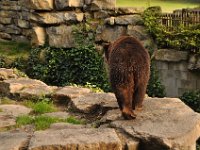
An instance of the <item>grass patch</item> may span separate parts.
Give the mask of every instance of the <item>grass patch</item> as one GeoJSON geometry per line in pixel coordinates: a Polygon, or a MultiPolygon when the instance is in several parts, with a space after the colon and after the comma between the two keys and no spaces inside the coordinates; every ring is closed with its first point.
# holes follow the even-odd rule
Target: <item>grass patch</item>
{"type": "Polygon", "coordinates": [[[2,97],[4,98],[0,98],[1,99],[1,103],[2,105],[5,104],[16,104],[16,102],[15,101],[10,99],[6,97],[2,97]]]}
{"type": "Polygon", "coordinates": [[[0,108],[0,112],[3,112],[2,108],[1,110],[0,108]]]}
{"type": "Polygon", "coordinates": [[[192,8],[200,6],[199,2],[195,1],[191,2],[184,0],[180,1],[182,0],[172,0],[174,1],[170,0],[139,0],[141,1],[135,0],[117,0],[117,6],[126,7],[141,7],[146,8],[152,6],[161,6],[163,12],[171,12],[176,9],[188,8],[192,8]]]}
{"type": "Polygon", "coordinates": [[[31,116],[24,115],[26,116],[21,116],[17,117],[16,122],[17,127],[23,126],[24,125],[31,124],[35,121],[34,120],[31,116]]]}
{"type": "Polygon", "coordinates": [[[22,127],[20,126],[31,124],[35,125],[36,130],[44,130],[50,127],[51,124],[61,122],[69,123],[74,124],[83,124],[85,123],[81,120],[77,120],[76,118],[72,117],[70,117],[66,119],[61,119],[56,117],[42,116],[22,116],[18,117],[16,121],[17,127],[22,127]]]}
{"type": "Polygon", "coordinates": [[[46,101],[43,100],[43,101],[36,102],[28,101],[23,102],[23,106],[24,104],[25,106],[33,109],[33,113],[37,114],[41,114],[53,112],[57,111],[57,109],[52,102],[46,101]]]}
{"type": "Polygon", "coordinates": [[[65,118],[65,122],[73,124],[78,124],[76,125],[81,124],[85,124],[85,121],[76,119],[77,118],[71,116],[69,117],[66,119],[65,118]]]}

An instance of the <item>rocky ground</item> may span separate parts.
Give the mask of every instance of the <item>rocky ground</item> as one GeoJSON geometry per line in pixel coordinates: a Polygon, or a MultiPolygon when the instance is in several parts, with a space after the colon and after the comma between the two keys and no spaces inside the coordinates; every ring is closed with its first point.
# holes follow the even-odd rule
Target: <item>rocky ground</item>
{"type": "Polygon", "coordinates": [[[85,88],[68,86],[64,87],[55,87],[49,86],[42,82],[37,80],[30,79],[26,77],[22,77],[15,71],[11,69],[6,69],[0,68],[0,92],[1,96],[0,101],[0,150],[52,150],[50,149],[63,150],[76,149],[81,150],[85,149],[90,150],[102,149],[109,150],[119,150],[123,149],[134,150],[163,150],[167,149],[178,150],[196,150],[195,143],[200,135],[200,115],[194,112],[177,98],[146,98],[144,102],[144,107],[142,111],[137,113],[137,118],[134,120],[127,121],[122,118],[115,97],[113,93],[94,93],[89,89],[85,88]],[[50,128],[43,130],[36,130],[33,124],[18,127],[16,124],[16,120],[18,116],[33,114],[32,109],[25,106],[21,103],[25,100],[32,100],[39,99],[42,97],[46,97],[51,98],[58,108],[57,112],[42,114],[48,116],[55,116],[63,119],[72,116],[78,119],[84,119],[86,123],[77,125],[62,122],[51,124],[50,128]],[[10,104],[6,104],[2,101],[6,97],[10,99],[15,103],[10,104]]]}

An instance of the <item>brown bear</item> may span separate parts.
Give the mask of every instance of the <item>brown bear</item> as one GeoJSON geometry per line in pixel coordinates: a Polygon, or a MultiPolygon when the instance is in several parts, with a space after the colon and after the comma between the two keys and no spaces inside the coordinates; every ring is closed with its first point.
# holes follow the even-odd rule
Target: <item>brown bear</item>
{"type": "Polygon", "coordinates": [[[129,36],[122,36],[113,43],[108,45],[105,49],[105,55],[108,63],[111,86],[115,95],[116,96],[119,107],[122,112],[122,116],[126,119],[132,119],[136,118],[136,114],[134,112],[135,109],[141,109],[142,107],[143,100],[145,95],[148,82],[150,73],[150,58],[148,52],[141,44],[138,40],[133,37],[129,36]]]}

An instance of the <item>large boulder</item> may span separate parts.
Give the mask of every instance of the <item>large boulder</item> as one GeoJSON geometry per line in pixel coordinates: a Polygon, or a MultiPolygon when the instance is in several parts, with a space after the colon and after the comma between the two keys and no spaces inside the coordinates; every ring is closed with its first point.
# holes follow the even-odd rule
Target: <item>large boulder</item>
{"type": "Polygon", "coordinates": [[[118,108],[117,100],[116,99],[114,94],[110,93],[91,93],[93,94],[88,94],[85,96],[77,98],[71,100],[71,106],[73,110],[76,110],[80,112],[86,113],[95,112],[93,111],[97,112],[98,108],[102,110],[113,109],[118,108]]]}
{"type": "Polygon", "coordinates": [[[30,141],[29,150],[40,150],[61,149],[76,149],[80,150],[82,149],[93,150],[97,149],[114,150],[121,150],[122,148],[121,143],[114,129],[100,129],[88,128],[84,128],[80,129],[79,128],[75,129],[67,129],[55,130],[39,131],[35,132],[33,136],[30,141]]]}
{"type": "Polygon", "coordinates": [[[195,144],[200,135],[200,114],[196,113],[182,102],[178,99],[174,98],[162,98],[164,99],[156,98],[149,98],[144,101],[144,107],[142,111],[138,113],[136,120],[127,121],[120,119],[115,120],[111,124],[111,126],[122,131],[126,134],[130,135],[133,138],[139,139],[141,143],[142,150],[159,150],[163,149],[164,150],[171,149],[176,150],[174,149],[185,150],[195,150],[195,144]]]}

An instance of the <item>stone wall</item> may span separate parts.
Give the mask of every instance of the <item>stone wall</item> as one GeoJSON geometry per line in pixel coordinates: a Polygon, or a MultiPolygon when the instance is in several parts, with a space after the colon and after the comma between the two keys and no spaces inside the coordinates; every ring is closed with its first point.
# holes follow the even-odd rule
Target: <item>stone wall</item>
{"type": "Polygon", "coordinates": [[[30,40],[31,31],[30,20],[30,13],[31,11],[25,7],[24,6],[25,3],[21,0],[0,0],[0,40],[13,40],[26,42],[29,40],[30,40]]]}
{"type": "Polygon", "coordinates": [[[73,27],[81,23],[85,23],[94,29],[96,36],[96,41],[100,46],[102,42],[110,42],[116,39],[122,35],[131,35],[135,36],[142,41],[145,46],[148,46],[150,43],[149,37],[145,31],[140,13],[143,11],[136,8],[116,8],[116,0],[76,0],[78,1],[70,0],[18,0],[14,1],[8,0],[0,0],[0,18],[0,39],[7,40],[15,40],[26,39],[31,41],[32,45],[42,45],[46,44],[55,47],[62,47],[67,48],[74,47],[75,43],[73,32],[73,27]]]}
{"type": "Polygon", "coordinates": [[[166,89],[167,95],[169,97],[178,97],[182,95],[183,93],[188,91],[200,89],[200,71],[199,73],[200,67],[200,58],[198,55],[190,54],[188,52],[172,50],[164,49],[160,49],[155,52],[155,62],[161,79],[166,89]]]}

